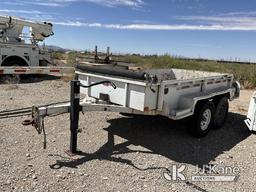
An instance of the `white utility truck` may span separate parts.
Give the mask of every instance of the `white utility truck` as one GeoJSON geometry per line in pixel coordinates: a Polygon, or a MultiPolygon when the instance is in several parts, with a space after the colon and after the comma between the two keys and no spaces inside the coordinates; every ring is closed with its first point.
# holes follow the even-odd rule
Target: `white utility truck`
{"type": "MultiPolygon", "coordinates": [[[[162,115],[174,120],[187,118],[193,121],[189,125],[195,136],[201,137],[207,134],[212,127],[219,128],[224,124],[228,113],[229,102],[238,97],[240,93],[240,87],[239,83],[235,81],[232,74],[224,74],[218,73],[177,69],[168,69],[146,70],[133,71],[116,66],[102,65],[95,66],[78,64],[76,67],[76,81],[71,82],[71,103],[53,105],[42,107],[33,107],[32,114],[32,123],[37,129],[42,130],[44,117],[58,115],[64,113],[71,113],[71,127],[74,125],[78,126],[78,117],[74,116],[75,112],[79,115],[79,111],[85,112],[90,111],[107,111],[138,115],[162,115]],[[80,98],[80,88],[84,98],[80,98]],[[75,99],[78,106],[74,107],[75,99]]],[[[71,128],[71,133],[76,135],[77,131],[71,128]]]]}
{"type": "Polygon", "coordinates": [[[65,67],[64,68],[58,67],[45,67],[49,64],[52,64],[51,55],[43,45],[41,49],[37,43],[44,41],[48,37],[54,35],[52,28],[54,26],[50,23],[46,22],[38,22],[32,21],[16,18],[4,16],[0,16],[0,74],[46,74],[63,73],[67,73],[74,72],[74,69],[65,67]],[[25,31],[28,34],[24,34],[24,30],[27,28],[28,31],[25,31]]]}
{"type": "Polygon", "coordinates": [[[4,16],[0,16],[0,66],[42,66],[48,63],[52,63],[51,61],[50,54],[45,50],[38,47],[38,42],[42,41],[46,38],[51,36],[54,34],[52,30],[52,24],[45,22],[43,23],[24,20],[16,18],[8,17],[4,16]],[[29,27],[30,31],[30,34],[23,34],[24,27],[29,27]],[[31,43],[26,43],[24,39],[30,38],[31,43]]]}

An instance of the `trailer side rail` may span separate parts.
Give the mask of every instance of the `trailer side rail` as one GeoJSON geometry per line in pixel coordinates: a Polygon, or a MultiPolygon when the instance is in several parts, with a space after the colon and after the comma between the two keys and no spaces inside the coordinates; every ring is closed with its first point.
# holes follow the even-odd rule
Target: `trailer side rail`
{"type": "Polygon", "coordinates": [[[0,75],[22,75],[22,74],[26,75],[31,74],[42,74],[55,75],[59,75],[74,74],[75,70],[73,67],[0,67],[0,75]]]}

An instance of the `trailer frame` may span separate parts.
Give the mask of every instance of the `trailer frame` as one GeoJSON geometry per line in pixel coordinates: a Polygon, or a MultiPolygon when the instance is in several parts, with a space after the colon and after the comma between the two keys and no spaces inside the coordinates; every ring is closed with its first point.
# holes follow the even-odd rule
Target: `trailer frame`
{"type": "Polygon", "coordinates": [[[0,67],[0,75],[22,75],[37,74],[54,75],[61,75],[74,74],[75,70],[75,68],[73,67],[60,67],[56,66],[40,67],[41,66],[33,67],[25,67],[15,66],[13,67],[0,67]]]}

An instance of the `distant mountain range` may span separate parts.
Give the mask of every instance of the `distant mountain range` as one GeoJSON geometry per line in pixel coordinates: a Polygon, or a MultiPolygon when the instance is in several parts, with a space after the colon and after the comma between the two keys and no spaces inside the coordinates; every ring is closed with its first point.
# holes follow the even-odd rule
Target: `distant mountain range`
{"type": "Polygon", "coordinates": [[[70,49],[66,49],[58,46],[52,45],[46,45],[46,48],[53,51],[61,51],[65,52],[68,51],[72,51],[70,49]]]}
{"type": "MultiPolygon", "coordinates": [[[[68,49],[53,45],[45,45],[45,46],[48,50],[55,51],[61,51],[62,52],[71,51],[71,49],[68,49]]],[[[41,49],[43,46],[44,45],[40,45],[41,49]]]]}

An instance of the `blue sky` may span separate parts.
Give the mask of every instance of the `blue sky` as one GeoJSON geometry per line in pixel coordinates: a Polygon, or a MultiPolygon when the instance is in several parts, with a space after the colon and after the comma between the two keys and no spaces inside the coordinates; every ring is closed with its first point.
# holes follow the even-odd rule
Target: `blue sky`
{"type": "Polygon", "coordinates": [[[46,44],[56,45],[67,48],[76,49],[92,49],[96,44],[103,50],[110,45],[112,51],[124,53],[161,54],[168,53],[172,55],[176,55],[190,57],[200,57],[214,59],[240,59],[246,61],[256,61],[256,1],[250,0],[160,0],[83,0],[11,0],[0,0],[0,15],[10,15],[34,20],[51,21],[54,25],[55,36],[46,40],[46,44]]]}

